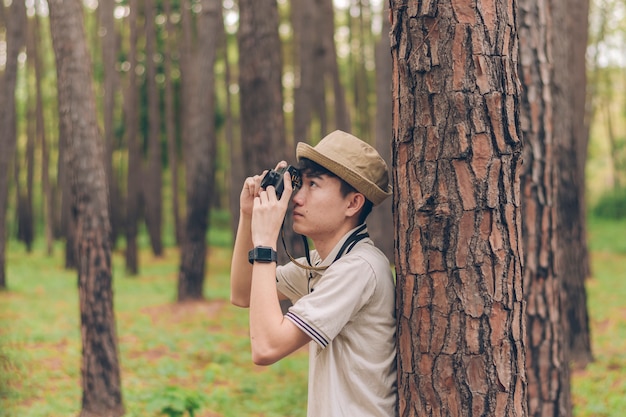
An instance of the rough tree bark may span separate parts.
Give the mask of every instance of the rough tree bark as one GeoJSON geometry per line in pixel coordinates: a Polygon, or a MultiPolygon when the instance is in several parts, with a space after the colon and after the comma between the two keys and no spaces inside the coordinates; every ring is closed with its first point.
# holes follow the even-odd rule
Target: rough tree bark
{"type": "Polygon", "coordinates": [[[78,262],[78,284],[81,320],[81,335],[83,347],[82,364],[82,402],[81,417],[116,417],[124,414],[113,304],[110,233],[106,176],[103,159],[103,146],[98,128],[95,99],[92,83],[90,56],[87,47],[83,23],[82,1],[78,0],[53,0],[49,2],[50,14],[50,26],[57,67],[59,121],[65,132],[67,175],[72,184],[72,210],[76,223],[76,251],[78,262]]]}
{"type": "Polygon", "coordinates": [[[525,313],[522,279],[521,200],[519,178],[522,146],[519,122],[519,82],[517,72],[516,0],[429,2],[391,0],[392,22],[391,30],[393,113],[393,173],[397,287],[399,416],[527,416],[525,362],[525,313]]]}
{"type": "Polygon", "coordinates": [[[522,232],[524,247],[524,292],[527,302],[526,370],[528,379],[528,401],[529,416],[540,417],[565,417],[571,415],[569,369],[568,362],[565,357],[565,338],[561,324],[561,279],[556,268],[556,255],[559,239],[557,233],[557,198],[558,188],[553,126],[552,80],[555,75],[552,71],[552,14],[548,2],[533,0],[519,0],[520,76],[522,87],[521,124],[524,137],[524,163],[521,178],[523,223],[522,232]]]}

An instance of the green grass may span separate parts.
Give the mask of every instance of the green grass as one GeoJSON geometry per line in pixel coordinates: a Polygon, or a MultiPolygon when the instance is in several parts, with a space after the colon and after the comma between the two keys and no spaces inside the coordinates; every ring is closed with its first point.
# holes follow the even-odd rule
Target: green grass
{"type": "Polygon", "coordinates": [[[623,417],[626,406],[626,220],[613,221],[591,218],[588,224],[589,245],[591,253],[592,277],[587,284],[589,312],[594,360],[585,370],[574,372],[572,378],[572,391],[576,417],[623,417]]]}
{"type": "MultiPolygon", "coordinates": [[[[196,401],[201,407],[195,415],[200,417],[281,416],[304,416],[306,407],[307,357],[303,351],[268,368],[256,367],[251,361],[247,329],[247,311],[231,306],[228,300],[230,250],[214,245],[209,252],[205,285],[206,302],[174,304],[179,256],[177,249],[167,249],[163,258],[155,258],[145,250],[140,255],[141,275],[136,277],[125,276],[122,253],[114,253],[114,303],[117,323],[124,401],[128,417],[160,416],[162,411],[188,401],[196,401]]],[[[30,256],[13,243],[7,255],[9,292],[0,293],[0,388],[0,416],[49,417],[77,415],[81,402],[80,374],[81,354],[76,273],[60,267],[62,247],[55,248],[56,257],[47,258],[38,246],[30,256]]]]}
{"type": "MultiPolygon", "coordinates": [[[[122,252],[116,252],[113,258],[114,288],[124,402],[129,417],[166,416],[161,411],[198,403],[197,417],[304,416],[306,405],[307,354],[302,352],[264,369],[252,364],[249,351],[247,311],[233,307],[228,302],[228,273],[230,258],[230,235],[222,230],[209,235],[212,246],[208,256],[204,303],[174,304],[179,256],[177,249],[168,248],[162,258],[154,258],[146,249],[141,252],[141,274],[135,278],[125,275],[122,252]]],[[[62,247],[58,245],[52,258],[45,257],[42,242],[38,242],[32,254],[26,254],[20,245],[12,241],[7,254],[9,291],[0,294],[0,417],[53,417],[78,415],[81,401],[80,372],[81,354],[76,273],[62,268],[62,247]]],[[[576,371],[572,377],[572,392],[576,417],[619,417],[626,407],[626,235],[626,221],[606,221],[591,219],[589,225],[589,239],[592,256],[593,277],[588,283],[588,299],[595,361],[582,371],[576,371]]]]}

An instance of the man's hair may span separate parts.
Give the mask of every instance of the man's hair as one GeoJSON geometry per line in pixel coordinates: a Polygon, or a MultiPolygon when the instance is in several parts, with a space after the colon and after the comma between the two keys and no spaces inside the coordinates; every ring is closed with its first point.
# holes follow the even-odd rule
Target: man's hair
{"type": "MultiPolygon", "coordinates": [[[[309,176],[318,176],[325,175],[339,179],[340,183],[340,191],[343,197],[345,197],[352,192],[360,192],[338,176],[321,165],[307,158],[301,158],[298,167],[302,174],[305,174],[309,176]]],[[[365,202],[359,214],[358,224],[364,224],[373,207],[373,203],[365,197],[365,202]]]]}

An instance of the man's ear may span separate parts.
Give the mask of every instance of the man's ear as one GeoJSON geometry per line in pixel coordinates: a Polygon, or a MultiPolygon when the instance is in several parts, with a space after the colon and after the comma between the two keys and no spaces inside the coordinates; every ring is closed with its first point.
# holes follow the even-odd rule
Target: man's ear
{"type": "Polygon", "coordinates": [[[349,216],[353,216],[357,214],[361,210],[365,203],[365,199],[364,195],[358,192],[353,192],[349,197],[348,205],[345,213],[349,216]]]}

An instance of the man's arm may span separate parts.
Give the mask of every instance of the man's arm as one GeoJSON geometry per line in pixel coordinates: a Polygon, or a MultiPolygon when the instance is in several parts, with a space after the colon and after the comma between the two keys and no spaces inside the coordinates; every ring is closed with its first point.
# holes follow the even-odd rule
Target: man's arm
{"type": "MultiPolygon", "coordinates": [[[[252,214],[254,202],[254,198],[259,196],[261,189],[260,184],[265,171],[263,174],[247,178],[244,183],[240,196],[240,215],[231,262],[230,285],[231,283],[231,304],[241,307],[249,307],[250,303],[250,294],[252,271],[252,267],[248,261],[248,251],[253,248],[252,231],[252,214]]],[[[276,169],[287,166],[286,161],[282,161],[277,164],[276,169]]],[[[282,294],[278,294],[280,299],[287,299],[282,294]]],[[[291,183],[287,184],[290,188],[291,183]]]]}
{"type": "Polygon", "coordinates": [[[279,297],[276,290],[275,278],[276,274],[276,263],[255,263],[252,270],[251,294],[250,303],[250,334],[253,362],[258,365],[269,365],[283,358],[311,341],[310,337],[288,319],[283,316],[279,303],[279,297]]]}
{"type": "MultiPolygon", "coordinates": [[[[252,276],[250,290],[250,333],[253,361],[260,365],[269,365],[279,360],[306,344],[311,339],[307,335],[288,319],[283,316],[276,287],[276,262],[264,263],[255,262],[252,268],[252,276]]],[[[254,199],[250,232],[253,246],[268,246],[276,250],[276,244],[281,226],[293,191],[289,172],[285,174],[284,180],[285,186],[281,199],[277,199],[274,188],[270,186],[267,190],[260,192],[254,199]]]]}
{"type": "Polygon", "coordinates": [[[253,246],[251,235],[251,216],[240,212],[240,215],[232,257],[230,278],[231,290],[230,300],[232,304],[241,307],[249,307],[250,303],[251,282],[252,274],[252,265],[248,262],[247,253],[253,246]]]}

